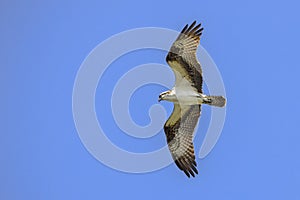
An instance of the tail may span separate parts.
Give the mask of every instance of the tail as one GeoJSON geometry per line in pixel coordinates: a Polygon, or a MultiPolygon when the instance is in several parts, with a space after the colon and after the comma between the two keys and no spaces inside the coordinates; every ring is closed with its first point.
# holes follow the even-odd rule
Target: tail
{"type": "Polygon", "coordinates": [[[204,103],[210,105],[220,107],[224,107],[226,103],[226,99],[222,96],[206,96],[207,100],[206,99],[204,103]]]}

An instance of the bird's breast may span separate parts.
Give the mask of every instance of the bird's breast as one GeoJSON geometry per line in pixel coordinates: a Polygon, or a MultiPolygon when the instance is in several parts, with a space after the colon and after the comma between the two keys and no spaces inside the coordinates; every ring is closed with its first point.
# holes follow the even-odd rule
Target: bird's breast
{"type": "Polygon", "coordinates": [[[181,104],[188,105],[194,105],[199,104],[203,102],[200,94],[195,91],[196,90],[192,90],[189,88],[174,88],[174,90],[177,102],[181,104]]]}

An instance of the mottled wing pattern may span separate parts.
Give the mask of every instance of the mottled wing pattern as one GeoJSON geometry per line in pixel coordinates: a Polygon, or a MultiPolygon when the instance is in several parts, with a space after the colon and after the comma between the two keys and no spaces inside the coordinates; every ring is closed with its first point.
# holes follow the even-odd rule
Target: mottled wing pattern
{"type": "Polygon", "coordinates": [[[171,115],[167,121],[164,126],[164,130],[166,135],[167,140],[169,149],[174,160],[179,169],[183,171],[189,178],[191,174],[194,177],[198,172],[196,168],[197,164],[196,164],[194,151],[193,140],[193,133],[198,121],[200,114],[200,105],[182,106],[179,104],[174,104],[174,108],[171,115]]]}
{"type": "Polygon", "coordinates": [[[180,34],[176,40],[173,44],[166,58],[167,63],[168,63],[176,74],[180,74],[181,77],[176,76],[176,86],[180,85],[180,81],[183,77],[187,79],[192,83],[192,87],[196,88],[198,93],[202,93],[202,73],[201,66],[197,59],[196,54],[197,48],[200,42],[200,37],[202,34],[203,28],[201,28],[201,23],[196,26],[196,20],[190,26],[186,25],[183,29],[180,34]]]}

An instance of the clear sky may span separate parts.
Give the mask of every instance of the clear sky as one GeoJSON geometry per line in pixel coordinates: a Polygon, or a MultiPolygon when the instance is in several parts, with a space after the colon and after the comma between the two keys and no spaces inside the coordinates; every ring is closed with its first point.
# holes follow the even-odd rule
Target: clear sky
{"type": "MultiPolygon", "coordinates": [[[[235,0],[223,1],[193,1],[122,1],[63,1],[0,1],[0,86],[1,90],[0,163],[0,199],[10,200],[15,199],[33,200],[38,199],[175,199],[300,199],[300,173],[299,96],[299,47],[300,43],[299,12],[300,4],[295,1],[239,1],[235,0]],[[173,165],[154,172],[143,174],[133,174],[116,171],[102,164],[89,153],[81,142],[74,124],[72,112],[72,92],[76,74],[82,62],[95,46],[112,35],[133,28],[152,26],[179,30],[186,24],[195,20],[201,22],[205,28],[201,43],[213,58],[223,78],[228,99],[226,120],[220,140],[208,157],[202,160],[197,158],[199,174],[196,178],[188,179],[173,165]]],[[[112,117],[109,100],[114,83],[126,72],[137,65],[152,62],[165,64],[165,51],[146,50],[125,55],[114,63],[105,74],[98,87],[96,97],[97,116],[111,140],[119,146],[130,151],[143,152],[162,147],[165,143],[163,131],[149,139],[138,139],[127,136],[118,128],[112,117]]],[[[156,85],[148,85],[139,89],[133,96],[130,105],[130,113],[137,124],[145,125],[149,123],[148,108],[157,102],[157,95],[166,88],[156,85]],[[147,100],[143,101],[148,94],[147,100]]],[[[207,128],[210,114],[209,108],[205,106],[199,128],[207,128]]],[[[199,130],[195,142],[196,153],[199,151],[205,131],[199,130]]],[[[171,111],[171,103],[162,103],[169,115],[171,111]]]]}

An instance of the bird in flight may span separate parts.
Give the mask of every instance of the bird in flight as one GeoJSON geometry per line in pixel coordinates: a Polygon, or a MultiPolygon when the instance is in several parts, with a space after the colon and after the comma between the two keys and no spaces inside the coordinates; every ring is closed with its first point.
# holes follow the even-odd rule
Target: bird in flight
{"type": "Polygon", "coordinates": [[[169,118],[164,125],[164,131],[166,135],[167,143],[173,159],[180,170],[182,170],[188,177],[198,175],[197,165],[195,159],[193,140],[194,131],[201,113],[201,105],[206,104],[219,107],[224,107],[226,103],[226,99],[222,96],[212,96],[203,94],[202,87],[203,82],[201,66],[196,56],[197,48],[199,44],[203,29],[200,24],[196,25],[196,20],[189,26],[188,24],[184,27],[176,40],[171,47],[166,58],[166,60],[175,75],[175,85],[172,89],[162,93],[159,96],[159,101],[164,100],[173,102],[174,106],[173,111],[169,118]]]}

